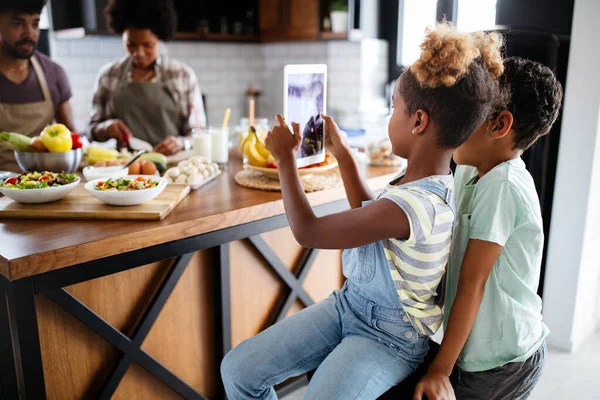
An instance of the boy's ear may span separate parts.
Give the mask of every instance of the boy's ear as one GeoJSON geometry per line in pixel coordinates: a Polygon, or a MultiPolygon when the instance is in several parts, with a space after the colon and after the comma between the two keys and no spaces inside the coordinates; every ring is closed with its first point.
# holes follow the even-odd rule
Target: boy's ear
{"type": "Polygon", "coordinates": [[[429,121],[427,112],[423,110],[420,109],[416,111],[415,116],[415,121],[414,126],[412,132],[415,135],[419,135],[423,133],[424,133],[429,121]]]}
{"type": "Polygon", "coordinates": [[[500,139],[505,137],[510,131],[512,127],[514,121],[512,113],[506,110],[498,114],[498,115],[495,119],[491,121],[489,133],[494,139],[500,139]]]}

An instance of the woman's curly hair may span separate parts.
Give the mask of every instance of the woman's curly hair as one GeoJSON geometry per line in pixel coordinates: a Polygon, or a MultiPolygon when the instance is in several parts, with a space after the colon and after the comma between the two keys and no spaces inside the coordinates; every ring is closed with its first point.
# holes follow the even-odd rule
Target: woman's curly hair
{"type": "Polygon", "coordinates": [[[122,34],[127,28],[150,29],[161,41],[170,41],[174,36],[176,31],[177,19],[176,14],[172,0],[111,0],[106,8],[104,12],[107,19],[107,23],[110,29],[117,34],[122,34]]]}
{"type": "Polygon", "coordinates": [[[456,148],[466,141],[494,110],[498,101],[502,96],[498,81],[503,72],[503,63],[501,52],[503,41],[501,36],[495,33],[485,34],[481,32],[473,34],[459,32],[447,23],[441,23],[432,29],[428,29],[421,47],[422,52],[419,58],[400,78],[399,91],[407,106],[408,113],[412,115],[419,109],[426,111],[431,119],[437,125],[439,146],[443,148],[456,148]]]}

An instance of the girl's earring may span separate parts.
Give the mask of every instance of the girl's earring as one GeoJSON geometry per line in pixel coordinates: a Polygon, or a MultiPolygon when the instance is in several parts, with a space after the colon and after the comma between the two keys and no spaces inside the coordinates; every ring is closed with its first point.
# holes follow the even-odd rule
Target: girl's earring
{"type": "Polygon", "coordinates": [[[413,136],[414,135],[416,134],[416,128],[413,128],[411,132],[412,132],[413,136]]]}

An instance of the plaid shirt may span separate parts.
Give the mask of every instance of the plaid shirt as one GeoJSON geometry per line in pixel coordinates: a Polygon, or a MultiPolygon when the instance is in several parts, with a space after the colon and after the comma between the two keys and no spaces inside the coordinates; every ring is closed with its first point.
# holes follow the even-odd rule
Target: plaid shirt
{"type": "MultiPolygon", "coordinates": [[[[198,119],[201,126],[206,126],[206,118],[200,90],[195,73],[191,68],[182,63],[164,56],[159,56],[155,64],[155,76],[151,82],[164,82],[172,92],[179,105],[179,118],[180,134],[186,136],[190,135],[195,131],[196,121],[192,106],[194,106],[198,115],[198,119]]],[[[94,96],[92,106],[91,119],[89,128],[92,136],[98,124],[110,119],[116,118],[113,97],[124,74],[128,74],[128,80],[131,80],[132,60],[127,56],[102,68],[94,88],[94,96]]]]}

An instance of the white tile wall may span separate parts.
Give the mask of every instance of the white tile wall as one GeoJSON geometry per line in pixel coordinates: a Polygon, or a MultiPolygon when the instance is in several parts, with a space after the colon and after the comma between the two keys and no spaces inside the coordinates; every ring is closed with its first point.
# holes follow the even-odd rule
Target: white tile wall
{"type": "MultiPolygon", "coordinates": [[[[367,41],[360,43],[336,41],[332,42],[253,44],[174,42],[164,46],[163,52],[187,64],[196,72],[203,93],[207,100],[207,115],[210,123],[219,124],[226,107],[232,107],[232,122],[237,122],[247,111],[245,91],[252,85],[262,91],[257,106],[257,116],[272,118],[275,113],[282,112],[283,82],[283,66],[292,63],[327,63],[329,67],[329,89],[328,93],[329,113],[342,119],[347,115],[351,116],[367,110],[372,105],[383,101],[383,86],[387,79],[386,59],[387,43],[380,41],[367,41]]],[[[54,58],[65,68],[70,80],[74,96],[71,102],[78,129],[88,121],[93,88],[99,70],[105,65],[123,56],[125,52],[120,38],[90,38],[70,40],[56,40],[54,58]]]]}

